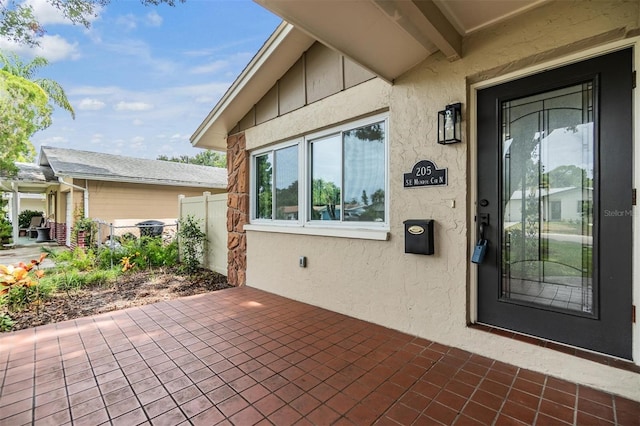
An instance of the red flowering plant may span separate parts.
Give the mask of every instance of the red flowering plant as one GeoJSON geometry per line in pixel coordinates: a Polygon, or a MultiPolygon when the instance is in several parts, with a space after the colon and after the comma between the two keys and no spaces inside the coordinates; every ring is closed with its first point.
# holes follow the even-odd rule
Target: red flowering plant
{"type": "Polygon", "coordinates": [[[44,275],[44,271],[38,268],[48,254],[43,253],[38,260],[32,260],[28,263],[21,262],[16,265],[0,265],[0,297],[7,300],[2,301],[5,306],[15,310],[33,303],[38,311],[41,300],[41,293],[39,287],[39,281],[44,275]]]}

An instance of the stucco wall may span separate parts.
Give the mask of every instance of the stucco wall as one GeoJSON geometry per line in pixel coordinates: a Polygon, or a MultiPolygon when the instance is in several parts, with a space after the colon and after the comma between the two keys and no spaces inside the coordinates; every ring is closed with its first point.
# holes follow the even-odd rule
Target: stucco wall
{"type": "Polygon", "coordinates": [[[252,286],[504,361],[640,400],[640,382],[638,375],[467,327],[473,294],[469,277],[472,271],[468,258],[470,217],[468,203],[471,140],[467,131],[461,144],[446,146],[437,145],[437,111],[455,101],[463,102],[464,125],[469,125],[469,83],[516,70],[589,47],[600,41],[623,37],[627,30],[638,29],[639,2],[578,2],[564,1],[551,3],[465,39],[463,59],[451,63],[439,54],[434,55],[390,85],[376,79],[246,131],[247,149],[252,149],[387,107],[390,111],[390,241],[379,241],[247,231],[247,285],[252,286]],[[434,256],[404,255],[403,220],[434,218],[436,239],[434,256]],[[445,187],[403,189],[402,178],[417,161],[426,158],[449,170],[449,184],[445,187]],[[308,268],[298,267],[298,258],[303,255],[308,257],[308,268]]]}

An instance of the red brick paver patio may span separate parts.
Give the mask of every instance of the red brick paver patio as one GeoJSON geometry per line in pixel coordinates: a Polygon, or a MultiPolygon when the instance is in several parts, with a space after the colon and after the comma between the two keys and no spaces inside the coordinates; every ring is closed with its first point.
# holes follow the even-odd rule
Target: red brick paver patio
{"type": "Polygon", "coordinates": [[[237,288],[0,335],[0,425],[47,424],[53,425],[220,424],[250,425],[327,424],[383,425],[436,424],[478,425],[483,424],[603,424],[640,425],[640,403],[523,369],[250,288],[237,288]]]}

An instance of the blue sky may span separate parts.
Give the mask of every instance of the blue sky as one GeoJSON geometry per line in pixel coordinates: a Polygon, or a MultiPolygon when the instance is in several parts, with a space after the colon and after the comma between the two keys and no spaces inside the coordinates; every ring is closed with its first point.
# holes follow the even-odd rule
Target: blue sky
{"type": "Polygon", "coordinates": [[[14,51],[26,60],[36,55],[46,57],[51,63],[37,75],[55,80],[63,86],[76,113],[75,121],[65,110],[55,111],[53,125],[33,136],[32,140],[37,150],[43,145],[80,149],[145,158],[155,158],[159,155],[194,155],[201,151],[190,146],[189,138],[219,99],[280,22],[279,18],[250,0],[190,0],[175,6],[144,6],[137,0],[114,0],[101,11],[89,29],[68,24],[42,0],[27,0],[32,4],[47,32],[39,49],[27,49],[0,40],[0,49],[14,51]]]}

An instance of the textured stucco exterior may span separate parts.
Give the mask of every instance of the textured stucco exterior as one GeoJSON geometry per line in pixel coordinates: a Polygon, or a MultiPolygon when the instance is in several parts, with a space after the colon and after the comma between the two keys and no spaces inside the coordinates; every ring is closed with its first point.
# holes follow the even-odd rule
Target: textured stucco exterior
{"type": "MultiPolygon", "coordinates": [[[[250,150],[376,112],[389,110],[389,165],[390,237],[388,241],[297,235],[247,230],[247,285],[262,289],[516,365],[602,389],[640,401],[640,375],[467,327],[474,310],[473,268],[469,256],[472,217],[469,206],[474,177],[471,173],[473,157],[472,119],[473,91],[471,83],[519,71],[552,59],[560,60],[587,48],[607,47],[607,43],[630,36],[639,28],[640,6],[639,2],[551,2],[511,20],[466,37],[462,59],[451,63],[441,54],[433,55],[390,85],[376,78],[246,131],[246,147],[250,150]],[[424,218],[435,219],[435,256],[404,255],[403,220],[424,218]],[[454,102],[463,102],[466,131],[461,144],[447,146],[437,145],[437,111],[454,102]],[[421,159],[428,159],[449,170],[448,187],[404,189],[402,177],[421,159]],[[298,267],[299,256],[307,256],[308,267],[298,267]]],[[[638,329],[634,333],[635,358],[638,364],[638,329]]],[[[640,290],[636,279],[634,295],[640,290]]]]}

